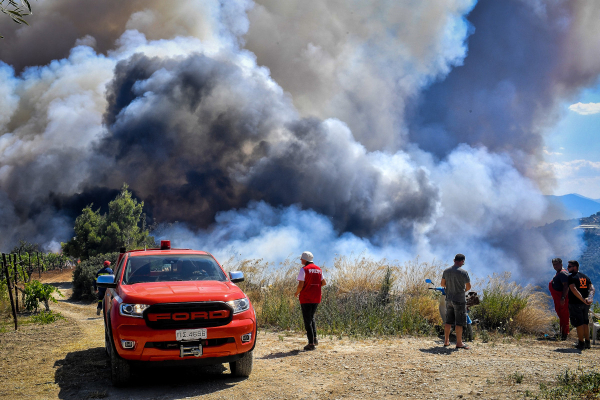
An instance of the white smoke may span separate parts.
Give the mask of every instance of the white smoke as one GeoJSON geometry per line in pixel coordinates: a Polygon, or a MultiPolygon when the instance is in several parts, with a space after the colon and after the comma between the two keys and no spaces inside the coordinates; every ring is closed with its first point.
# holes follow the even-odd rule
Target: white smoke
{"type": "Polygon", "coordinates": [[[406,144],[404,114],[407,103],[425,86],[435,79],[446,75],[453,66],[460,65],[467,52],[465,40],[472,29],[464,17],[475,4],[475,0],[411,1],[384,0],[375,2],[352,1],[344,2],[308,2],[297,0],[282,2],[275,0],[261,0],[249,13],[250,25],[246,40],[246,47],[257,55],[259,64],[269,65],[275,80],[293,95],[294,104],[302,113],[323,119],[331,117],[339,118],[348,124],[356,138],[370,150],[385,149],[393,151],[406,144]]]}

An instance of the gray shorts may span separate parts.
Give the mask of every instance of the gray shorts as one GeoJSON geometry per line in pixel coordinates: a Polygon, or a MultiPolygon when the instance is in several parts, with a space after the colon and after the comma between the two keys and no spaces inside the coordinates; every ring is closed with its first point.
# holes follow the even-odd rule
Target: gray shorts
{"type": "Polygon", "coordinates": [[[466,327],[467,325],[467,314],[466,303],[460,303],[446,300],[446,324],[455,325],[466,327]]]}

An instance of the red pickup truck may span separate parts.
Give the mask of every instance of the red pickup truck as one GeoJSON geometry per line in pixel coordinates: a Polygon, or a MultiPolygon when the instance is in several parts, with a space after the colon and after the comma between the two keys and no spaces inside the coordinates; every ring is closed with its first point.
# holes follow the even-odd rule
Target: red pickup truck
{"type": "Polygon", "coordinates": [[[179,365],[207,365],[229,363],[231,372],[234,376],[250,376],[253,364],[253,351],[257,335],[256,315],[249,299],[235,283],[243,281],[243,272],[230,272],[229,277],[213,256],[207,252],[184,249],[170,249],[170,241],[162,241],[160,249],[124,251],[120,254],[114,275],[98,276],[97,285],[106,288],[103,311],[105,331],[105,347],[111,361],[111,374],[113,386],[122,386],[128,383],[132,368],[139,364],[162,366],[179,365]]]}

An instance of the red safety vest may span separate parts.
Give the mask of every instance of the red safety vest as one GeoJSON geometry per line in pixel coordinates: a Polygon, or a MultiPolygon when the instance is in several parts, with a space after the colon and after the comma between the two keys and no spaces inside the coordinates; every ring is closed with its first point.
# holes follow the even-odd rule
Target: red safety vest
{"type": "Polygon", "coordinates": [[[303,267],[303,269],[305,274],[304,279],[304,284],[303,288],[300,293],[299,298],[301,304],[312,303],[321,303],[321,290],[322,272],[320,268],[314,264],[310,263],[303,267]]]}

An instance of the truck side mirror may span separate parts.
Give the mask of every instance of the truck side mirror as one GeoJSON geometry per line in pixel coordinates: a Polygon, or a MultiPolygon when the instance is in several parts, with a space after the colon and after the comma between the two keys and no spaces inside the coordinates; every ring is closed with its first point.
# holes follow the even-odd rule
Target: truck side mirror
{"type": "Polygon", "coordinates": [[[98,287],[107,288],[115,288],[118,286],[115,282],[115,276],[113,275],[102,275],[97,278],[97,282],[96,282],[98,287]]]}
{"type": "Polygon", "coordinates": [[[231,271],[233,272],[229,272],[231,282],[234,283],[239,282],[243,282],[244,280],[244,276],[243,272],[239,271],[231,271]]]}

